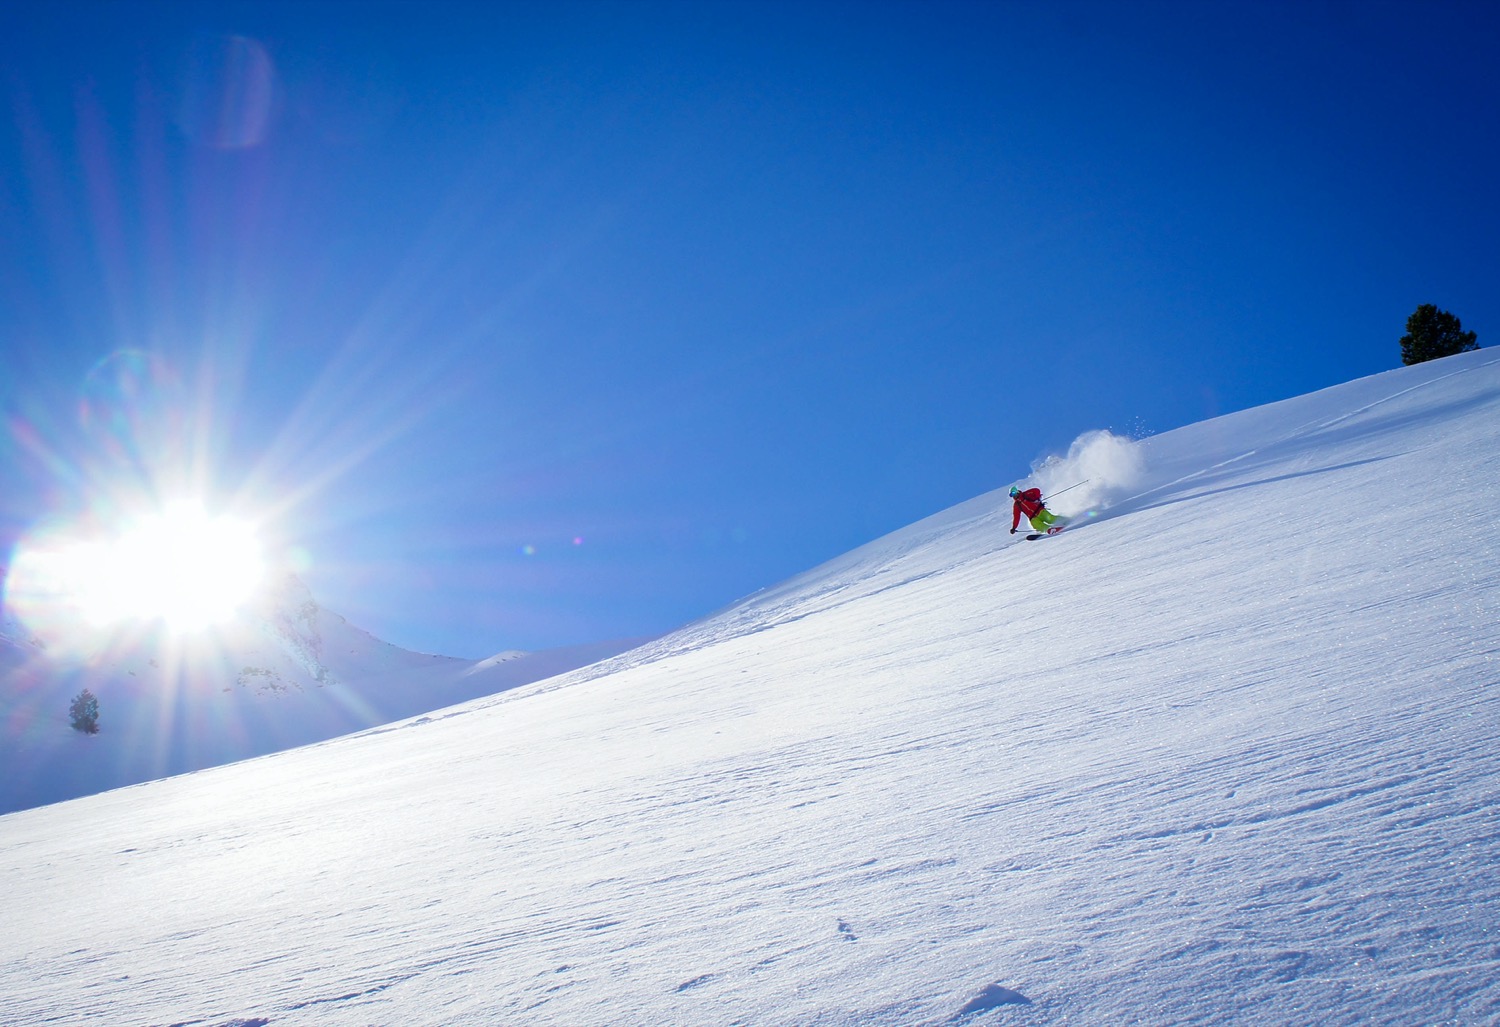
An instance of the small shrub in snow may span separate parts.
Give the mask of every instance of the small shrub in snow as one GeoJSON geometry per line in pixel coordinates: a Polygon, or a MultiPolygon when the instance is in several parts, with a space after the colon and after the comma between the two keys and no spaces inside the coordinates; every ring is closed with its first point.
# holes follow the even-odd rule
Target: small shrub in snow
{"type": "Polygon", "coordinates": [[[69,709],[72,728],[88,734],[98,733],[99,707],[97,697],[86,687],[72,702],[69,709]]]}

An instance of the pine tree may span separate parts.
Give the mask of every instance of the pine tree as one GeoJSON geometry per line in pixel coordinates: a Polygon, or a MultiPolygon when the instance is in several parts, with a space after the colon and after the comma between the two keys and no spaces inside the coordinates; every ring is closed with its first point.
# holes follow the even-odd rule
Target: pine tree
{"type": "Polygon", "coordinates": [[[97,697],[86,687],[72,702],[69,709],[72,727],[79,731],[89,734],[98,733],[99,707],[97,697]]]}
{"type": "Polygon", "coordinates": [[[1446,311],[1441,311],[1432,304],[1423,304],[1408,318],[1406,324],[1407,334],[1400,339],[1404,365],[1410,365],[1479,348],[1474,331],[1464,332],[1459,318],[1446,311]]]}

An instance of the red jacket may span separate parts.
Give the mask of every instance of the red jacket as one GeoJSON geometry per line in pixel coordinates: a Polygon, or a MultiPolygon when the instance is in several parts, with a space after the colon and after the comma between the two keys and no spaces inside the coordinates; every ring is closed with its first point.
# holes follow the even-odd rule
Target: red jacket
{"type": "Polygon", "coordinates": [[[1018,493],[1013,499],[1013,513],[1012,532],[1018,525],[1023,512],[1029,519],[1045,508],[1042,498],[1042,494],[1040,488],[1032,488],[1018,493]]]}

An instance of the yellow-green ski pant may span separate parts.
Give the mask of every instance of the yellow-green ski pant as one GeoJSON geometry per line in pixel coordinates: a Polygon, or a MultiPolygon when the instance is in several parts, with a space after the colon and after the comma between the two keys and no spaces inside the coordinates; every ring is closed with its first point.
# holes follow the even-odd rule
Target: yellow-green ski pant
{"type": "Polygon", "coordinates": [[[1066,525],[1067,519],[1061,518],[1044,508],[1035,515],[1029,518],[1030,523],[1035,531],[1044,532],[1057,525],[1066,525]]]}

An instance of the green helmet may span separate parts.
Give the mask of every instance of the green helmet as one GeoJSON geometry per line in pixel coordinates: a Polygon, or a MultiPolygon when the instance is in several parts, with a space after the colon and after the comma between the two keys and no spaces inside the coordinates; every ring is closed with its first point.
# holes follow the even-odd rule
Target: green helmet
{"type": "Polygon", "coordinates": [[[1009,495],[1013,497],[1017,496],[1020,492],[1019,486],[1012,486],[1009,491],[1009,495]]]}

